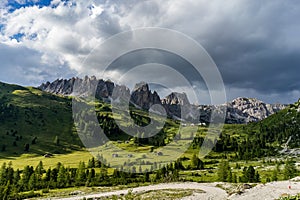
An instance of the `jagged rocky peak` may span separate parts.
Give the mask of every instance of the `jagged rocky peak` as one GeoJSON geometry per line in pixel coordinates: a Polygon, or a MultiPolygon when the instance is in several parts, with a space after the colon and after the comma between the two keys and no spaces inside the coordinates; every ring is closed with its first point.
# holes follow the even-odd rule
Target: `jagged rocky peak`
{"type": "Polygon", "coordinates": [[[186,93],[182,92],[184,93],[173,92],[172,93],[165,97],[162,101],[163,104],[172,105],[182,105],[186,106],[191,104],[190,103],[186,94],[186,93]]]}
{"type": "Polygon", "coordinates": [[[266,104],[263,102],[255,98],[237,97],[239,98],[237,98],[233,100],[229,103],[227,103],[234,107],[241,109],[246,109],[254,107],[261,107],[261,106],[263,107],[268,104],[266,104]]]}
{"type": "Polygon", "coordinates": [[[268,112],[265,114],[273,114],[273,113],[278,111],[281,110],[286,107],[285,105],[277,104],[268,104],[261,101],[255,98],[250,98],[240,97],[233,100],[233,101],[227,104],[227,106],[228,106],[239,109],[240,110],[254,109],[254,111],[263,111],[268,112]]]}
{"type": "Polygon", "coordinates": [[[254,98],[239,97],[225,104],[221,105],[213,105],[199,106],[200,114],[200,118],[201,120],[209,122],[212,111],[215,111],[215,113],[222,115],[226,114],[225,123],[232,124],[243,124],[251,122],[256,122],[262,120],[279,111],[285,108],[287,105],[277,104],[268,104],[254,98]]]}
{"type": "Polygon", "coordinates": [[[170,115],[178,119],[178,118],[185,121],[191,121],[189,120],[195,121],[199,120],[200,113],[198,108],[199,106],[194,105],[190,104],[190,103],[186,94],[187,93],[183,93],[173,92],[167,96],[163,99],[162,100],[162,104],[166,110],[169,115],[170,115]]]}
{"type": "Polygon", "coordinates": [[[113,100],[120,99],[118,100],[122,99],[126,101],[128,101],[129,98],[130,100],[130,92],[129,88],[125,87],[127,86],[121,85],[115,85],[115,88],[114,88],[112,96],[111,96],[113,100]]]}
{"type": "Polygon", "coordinates": [[[101,79],[96,82],[98,82],[97,84],[96,95],[94,96],[102,98],[107,98],[111,97],[114,90],[116,86],[115,85],[112,81],[108,80],[104,81],[105,80],[101,79]]]}
{"type": "Polygon", "coordinates": [[[152,92],[149,88],[149,86],[148,84],[144,82],[139,82],[141,83],[137,83],[134,88],[131,95],[131,102],[140,107],[147,110],[153,105],[156,104],[161,104],[161,101],[159,96],[156,91],[152,92]]]}
{"type": "Polygon", "coordinates": [[[75,81],[75,78],[73,78],[68,80],[64,79],[57,79],[51,83],[49,81],[45,83],[44,83],[38,88],[44,91],[56,94],[67,95],[68,95],[72,94],[73,90],[73,86],[75,81]]]}
{"type": "Polygon", "coordinates": [[[234,104],[258,104],[263,103],[263,102],[255,98],[237,97],[239,98],[233,99],[231,103],[234,104]]]}
{"type": "Polygon", "coordinates": [[[44,90],[51,84],[48,80],[46,83],[42,83],[38,88],[42,90],[44,90]]]}
{"type": "Polygon", "coordinates": [[[285,105],[277,104],[268,104],[254,98],[251,98],[239,97],[228,103],[227,104],[227,120],[232,120],[239,119],[245,122],[242,123],[254,122],[262,120],[275,113],[285,108],[286,107],[285,105]]]}
{"type": "Polygon", "coordinates": [[[113,91],[115,91],[115,95],[120,95],[120,97],[125,96],[129,96],[131,91],[125,86],[120,86],[116,84],[109,80],[98,79],[94,76],[90,77],[86,76],[83,78],[74,77],[70,79],[58,79],[52,82],[53,83],[47,82],[42,84],[39,87],[41,90],[55,94],[59,94],[69,96],[84,96],[95,95],[96,98],[104,99],[112,97],[113,91]]]}
{"type": "Polygon", "coordinates": [[[142,91],[146,92],[151,91],[149,89],[149,85],[145,82],[142,81],[142,82],[135,84],[135,86],[133,90],[133,92],[138,91],[142,91]]]}

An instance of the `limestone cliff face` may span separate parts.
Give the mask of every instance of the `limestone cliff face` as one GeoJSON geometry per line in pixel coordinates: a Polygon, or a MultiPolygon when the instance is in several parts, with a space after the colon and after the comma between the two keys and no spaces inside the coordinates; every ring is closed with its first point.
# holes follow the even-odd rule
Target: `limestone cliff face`
{"type": "Polygon", "coordinates": [[[285,107],[284,105],[276,104],[267,104],[261,101],[254,98],[241,98],[241,97],[236,99],[229,103],[228,102],[228,107],[235,111],[240,115],[245,117],[246,122],[257,121],[264,119],[278,111],[284,109],[285,107]]]}
{"type": "Polygon", "coordinates": [[[173,92],[167,96],[163,99],[162,100],[162,104],[166,110],[168,114],[177,118],[180,118],[184,120],[188,120],[197,121],[199,118],[199,111],[197,106],[190,104],[190,103],[186,94],[187,93],[183,93],[173,92]]]}
{"type": "Polygon", "coordinates": [[[190,103],[188,99],[186,94],[184,93],[173,92],[167,96],[162,100],[163,104],[168,105],[190,105],[190,103]]]}
{"type": "Polygon", "coordinates": [[[68,95],[72,94],[73,90],[73,86],[74,84],[75,78],[73,78],[69,80],[58,79],[51,83],[49,82],[44,83],[38,88],[40,89],[47,92],[55,94],[68,95]]]}
{"type": "Polygon", "coordinates": [[[96,98],[102,99],[106,99],[111,98],[114,92],[114,96],[130,96],[130,90],[125,86],[116,85],[116,84],[109,80],[98,79],[94,76],[90,77],[85,76],[83,79],[77,78],[72,78],[68,80],[64,79],[58,79],[51,83],[50,82],[44,83],[38,88],[42,90],[50,93],[63,95],[68,96],[89,96],[94,94],[96,98]]]}
{"type": "Polygon", "coordinates": [[[233,124],[241,124],[260,121],[277,112],[285,108],[287,106],[280,104],[267,104],[261,101],[254,98],[249,98],[239,97],[227,103],[222,105],[210,106],[200,106],[200,118],[204,121],[209,121],[210,112],[211,113],[213,109],[217,112],[222,113],[222,110],[225,110],[224,107],[226,108],[226,123],[233,124]]]}
{"type": "MultiPolygon", "coordinates": [[[[190,103],[186,94],[182,93],[174,92],[162,99],[159,96],[156,91],[151,91],[147,83],[143,82],[136,84],[132,92],[124,85],[118,85],[109,80],[98,79],[94,76],[90,77],[85,76],[83,79],[77,78],[72,78],[68,80],[64,79],[58,79],[51,83],[49,82],[44,83],[39,87],[41,90],[55,94],[66,95],[86,96],[93,95],[91,91],[95,91],[95,97],[103,100],[120,99],[130,100],[132,104],[142,109],[149,110],[151,106],[157,104],[163,106],[169,116],[176,119],[196,121],[211,122],[219,116],[224,115],[226,116],[225,122],[231,124],[241,124],[259,121],[285,108],[285,105],[277,104],[267,104],[259,100],[252,98],[245,98],[241,97],[233,100],[230,102],[220,105],[194,105],[190,103]],[[214,117],[210,117],[214,112],[214,117]]],[[[300,111],[300,107],[296,109],[300,111]]]]}
{"type": "Polygon", "coordinates": [[[143,82],[136,84],[131,95],[131,102],[136,105],[144,109],[149,110],[152,105],[157,104],[161,105],[161,101],[159,96],[156,91],[152,92],[149,88],[149,86],[147,83],[143,82]]]}

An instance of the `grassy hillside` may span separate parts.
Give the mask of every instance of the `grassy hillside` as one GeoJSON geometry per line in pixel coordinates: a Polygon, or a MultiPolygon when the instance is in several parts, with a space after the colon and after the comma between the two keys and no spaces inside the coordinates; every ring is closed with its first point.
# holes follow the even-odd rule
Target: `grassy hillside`
{"type": "MultiPolygon", "coordinates": [[[[72,98],[53,95],[31,87],[24,87],[2,83],[0,83],[0,159],[7,159],[10,157],[18,157],[22,155],[28,158],[28,154],[39,156],[49,153],[56,154],[64,154],[79,150],[85,150],[74,126],[74,121],[72,117],[72,98]],[[29,145],[29,149],[26,149],[25,145],[29,145]]],[[[108,103],[98,102],[95,105],[98,119],[101,127],[109,138],[114,141],[120,140],[125,141],[133,138],[119,129],[115,122],[111,113],[111,107],[108,103]]],[[[172,130],[176,129],[177,125],[173,120],[168,119],[164,128],[155,138],[154,142],[159,141],[158,147],[163,145],[164,138],[168,136],[173,137],[172,130]]],[[[137,124],[144,126],[149,123],[148,113],[131,107],[131,116],[137,124]]],[[[114,117],[120,119],[123,126],[128,126],[129,116],[126,116],[121,110],[119,115],[115,114],[114,117]]],[[[91,124],[81,124],[86,131],[91,124]]],[[[95,109],[83,115],[94,115],[95,109]]]]}
{"type": "Polygon", "coordinates": [[[300,100],[294,104],[292,104],[287,108],[275,114],[260,122],[255,123],[248,125],[246,130],[250,134],[259,136],[262,140],[272,144],[275,146],[279,146],[286,143],[291,137],[291,139],[288,145],[292,148],[296,148],[300,147],[300,100]]]}
{"type": "MultiPolygon", "coordinates": [[[[71,98],[62,97],[43,92],[37,89],[29,87],[27,88],[19,86],[0,83],[0,135],[1,139],[0,144],[0,158],[6,159],[10,157],[18,157],[28,153],[41,156],[48,152],[56,154],[64,154],[79,150],[84,150],[74,127],[72,116],[71,98]],[[24,147],[29,144],[29,151],[24,147]]],[[[299,102],[285,109],[260,122],[247,125],[225,125],[222,133],[219,138],[215,147],[207,158],[208,160],[226,158],[234,160],[247,160],[259,157],[269,156],[278,154],[276,149],[281,149],[283,144],[292,136],[290,147],[299,147],[300,142],[298,138],[300,127],[299,102]]],[[[168,119],[163,129],[156,135],[148,139],[143,139],[135,138],[123,132],[115,123],[114,118],[121,120],[121,124],[126,127],[130,118],[120,111],[119,114],[112,116],[111,111],[111,106],[105,103],[98,102],[95,106],[99,122],[106,135],[119,146],[130,151],[147,152],[152,148],[159,150],[159,148],[164,146],[173,140],[178,129],[178,124],[175,120],[168,119]]],[[[181,139],[179,142],[186,142],[185,137],[196,136],[191,146],[184,156],[189,157],[198,152],[201,145],[207,132],[207,128],[203,127],[199,127],[198,131],[192,127],[187,126],[182,128],[181,139]]],[[[131,107],[131,116],[137,124],[143,126],[149,123],[148,113],[131,107]]],[[[85,123],[79,125],[84,130],[92,130],[95,124],[85,123]]],[[[94,114],[94,110],[83,113],[88,117],[89,114],[94,114]]],[[[113,152],[105,150],[109,157],[113,152]]]]}
{"type": "Polygon", "coordinates": [[[296,102],[295,104],[292,104],[287,108],[274,114],[267,118],[259,122],[251,123],[247,125],[226,125],[216,145],[215,150],[218,154],[231,153],[232,157],[230,158],[246,160],[261,157],[275,156],[284,148],[287,141],[289,141],[288,146],[290,148],[300,148],[300,115],[299,108],[300,102],[296,102]]]}
{"type": "Polygon", "coordinates": [[[34,88],[30,87],[27,88],[15,85],[0,83],[0,157],[14,156],[18,156],[25,153],[32,153],[40,155],[47,153],[45,152],[56,153],[66,153],[80,148],[81,143],[74,129],[72,120],[71,103],[70,99],[49,94],[34,88]],[[25,146],[26,144],[30,145],[27,152],[25,146]]]}

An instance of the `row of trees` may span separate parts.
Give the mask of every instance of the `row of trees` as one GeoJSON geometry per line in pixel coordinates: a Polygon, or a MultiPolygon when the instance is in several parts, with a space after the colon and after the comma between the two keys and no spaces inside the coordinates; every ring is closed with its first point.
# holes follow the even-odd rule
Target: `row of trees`
{"type": "MultiPolygon", "coordinates": [[[[240,175],[239,177],[236,173],[232,172],[232,168],[230,166],[228,161],[226,160],[222,160],[219,164],[217,173],[219,182],[220,181],[227,182],[233,182],[254,183],[259,182],[261,181],[260,176],[260,175],[256,169],[252,166],[246,167],[243,168],[241,177],[240,175]]],[[[295,165],[295,162],[289,159],[285,162],[283,171],[280,170],[280,163],[278,163],[273,171],[271,176],[266,178],[266,182],[275,181],[277,181],[280,173],[281,174],[282,172],[284,180],[290,179],[296,176],[298,172],[295,165]]],[[[238,169],[241,167],[237,164],[236,167],[238,169]]]]}
{"type": "Polygon", "coordinates": [[[239,176],[235,173],[233,173],[228,161],[226,160],[222,160],[219,164],[217,173],[219,181],[227,182],[231,182],[235,183],[239,182],[248,183],[260,182],[260,176],[258,172],[258,171],[255,170],[253,166],[245,167],[243,169],[242,174],[243,175],[239,176]]]}
{"type": "MultiPolygon", "coordinates": [[[[87,166],[84,162],[80,162],[77,168],[65,167],[62,163],[58,163],[54,168],[45,169],[42,160],[35,168],[32,166],[25,166],[23,170],[15,170],[12,166],[11,162],[7,164],[5,163],[1,166],[0,173],[0,199],[19,199],[22,192],[27,191],[33,191],[43,189],[50,189],[80,186],[106,186],[121,185],[131,183],[155,182],[174,181],[178,180],[179,176],[179,170],[185,170],[181,160],[177,160],[176,162],[166,165],[159,169],[153,172],[144,171],[133,166],[129,172],[127,172],[116,170],[110,175],[108,173],[108,168],[96,159],[93,158],[89,160],[87,166]]],[[[193,157],[192,162],[192,166],[196,169],[203,167],[203,163],[197,157],[193,157]]]]}
{"type": "MultiPolygon", "coordinates": [[[[98,105],[96,106],[97,114],[96,112],[97,122],[95,122],[95,114],[94,110],[81,110],[77,112],[74,117],[78,123],[76,126],[82,131],[79,132],[85,133],[84,137],[88,137],[86,139],[92,142],[100,139],[96,133],[99,127],[100,126],[103,131],[108,138],[108,139],[113,141],[120,140],[128,140],[132,139],[138,145],[149,145],[157,147],[165,146],[169,142],[174,138],[169,138],[168,131],[170,127],[174,128],[174,124],[170,125],[167,121],[164,127],[160,130],[152,137],[145,137],[145,133],[141,132],[135,134],[137,135],[134,137],[120,129],[116,122],[111,114],[111,110],[109,107],[105,107],[98,105]],[[92,139],[95,138],[95,140],[92,139]]],[[[139,113],[138,111],[130,110],[130,116],[136,125],[141,126],[146,126],[151,123],[154,127],[159,126],[158,121],[154,119],[150,119],[146,114],[146,110],[144,114],[139,113]]],[[[126,130],[137,130],[131,123],[126,124],[126,122],[129,122],[129,119],[123,116],[124,126],[126,126],[126,130]]],[[[95,144],[95,145],[99,145],[99,142],[95,144]]]]}
{"type": "MultiPolygon", "coordinates": [[[[182,158],[172,163],[164,166],[153,172],[149,172],[146,170],[138,169],[134,166],[132,166],[130,172],[125,172],[120,170],[114,170],[112,174],[108,174],[108,168],[96,159],[90,159],[87,165],[83,162],[80,162],[77,168],[65,167],[63,164],[59,163],[53,168],[45,169],[41,161],[35,168],[32,166],[25,166],[23,170],[14,170],[11,163],[2,165],[0,171],[0,199],[17,199],[21,198],[20,193],[27,191],[33,191],[41,189],[50,189],[80,186],[105,186],[122,185],[130,183],[158,182],[173,181],[179,181],[179,171],[189,169],[204,169],[204,164],[195,154],[191,160],[191,165],[186,168],[182,163],[182,158]]],[[[242,168],[242,173],[233,172],[227,160],[222,160],[219,164],[217,172],[219,181],[230,182],[260,182],[260,175],[256,169],[252,166],[242,168]]],[[[295,164],[292,160],[286,160],[283,171],[280,171],[279,163],[271,175],[272,181],[277,181],[279,173],[283,173],[285,179],[290,179],[297,175],[295,164]]],[[[240,168],[237,164],[236,169],[240,168]]],[[[267,179],[267,181],[271,181],[271,179],[267,179]]]]}
{"type": "MultiPolygon", "coordinates": [[[[235,155],[235,159],[240,160],[248,160],[259,157],[273,155],[275,151],[274,152],[274,147],[266,145],[269,144],[264,140],[260,140],[260,138],[258,137],[248,137],[239,141],[238,141],[237,137],[224,133],[221,133],[219,139],[215,142],[211,140],[208,140],[207,143],[210,143],[211,146],[214,146],[213,151],[220,153],[227,152],[235,152],[236,156],[235,155]]],[[[204,139],[203,137],[196,136],[193,140],[192,145],[191,143],[191,148],[195,149],[200,148],[203,143],[204,139]]]]}
{"type": "MultiPolygon", "coordinates": [[[[250,134],[250,133],[244,138],[239,138],[234,135],[228,134],[224,132],[222,132],[219,137],[219,139],[215,142],[211,141],[211,143],[214,147],[213,149],[214,151],[220,153],[228,152],[232,152],[236,153],[234,159],[239,160],[248,160],[261,157],[274,155],[276,152],[275,148],[268,140],[263,134],[254,133],[250,134]],[[215,145],[212,144],[215,143],[215,145]]],[[[196,136],[191,146],[193,148],[199,148],[202,144],[204,140],[203,138],[196,136]]]]}

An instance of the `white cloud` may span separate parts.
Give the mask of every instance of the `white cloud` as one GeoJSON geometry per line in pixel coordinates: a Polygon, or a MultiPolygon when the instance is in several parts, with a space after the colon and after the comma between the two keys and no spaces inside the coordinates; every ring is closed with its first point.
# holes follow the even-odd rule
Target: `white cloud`
{"type": "Polygon", "coordinates": [[[98,6],[92,5],[91,8],[91,14],[90,15],[92,19],[93,19],[100,15],[105,10],[101,7],[103,6],[98,6]]]}
{"type": "Polygon", "coordinates": [[[70,67],[75,69],[79,69],[79,66],[86,55],[98,44],[105,38],[122,31],[122,27],[118,24],[118,19],[110,17],[110,16],[107,12],[102,13],[100,6],[95,7],[91,10],[85,2],[75,1],[67,3],[55,0],[51,3],[56,7],[44,7],[40,8],[36,6],[21,8],[7,15],[2,21],[5,25],[1,37],[1,42],[10,45],[16,44],[16,41],[12,37],[19,33],[25,34],[20,40],[20,43],[29,48],[41,52],[43,55],[43,62],[49,61],[49,57],[59,60],[53,63],[69,63],[70,67]]]}

